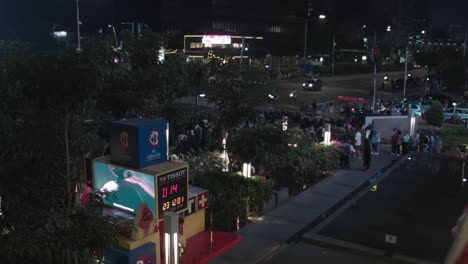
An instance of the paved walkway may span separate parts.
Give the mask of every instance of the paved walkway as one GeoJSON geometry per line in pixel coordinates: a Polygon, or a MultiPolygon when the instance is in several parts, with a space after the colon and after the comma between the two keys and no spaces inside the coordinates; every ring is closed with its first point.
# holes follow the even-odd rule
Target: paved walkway
{"type": "Polygon", "coordinates": [[[209,262],[211,264],[244,263],[257,263],[266,259],[273,253],[289,242],[295,241],[311,228],[319,223],[332,213],[367,184],[369,179],[375,176],[378,172],[392,164],[396,157],[389,154],[388,146],[382,146],[383,151],[381,155],[373,156],[370,169],[365,172],[361,170],[362,166],[362,160],[354,160],[350,170],[339,170],[333,175],[310,187],[300,194],[284,202],[274,209],[267,212],[262,218],[257,221],[247,225],[239,231],[241,238],[241,242],[228,251],[209,262]]]}

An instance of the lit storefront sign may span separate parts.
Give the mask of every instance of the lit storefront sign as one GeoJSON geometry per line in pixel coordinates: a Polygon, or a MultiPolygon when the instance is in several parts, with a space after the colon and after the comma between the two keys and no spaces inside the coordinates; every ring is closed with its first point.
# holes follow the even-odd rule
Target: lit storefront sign
{"type": "Polygon", "coordinates": [[[203,35],[202,39],[202,43],[206,46],[209,46],[217,44],[231,44],[231,36],[227,35],[203,35]]]}

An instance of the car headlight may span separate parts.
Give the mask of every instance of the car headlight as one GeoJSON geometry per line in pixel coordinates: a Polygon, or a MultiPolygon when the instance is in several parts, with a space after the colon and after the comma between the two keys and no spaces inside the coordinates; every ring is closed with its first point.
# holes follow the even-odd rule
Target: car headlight
{"type": "Polygon", "coordinates": [[[304,84],[303,82],[302,86],[306,86],[305,82],[304,84]]]}
{"type": "Polygon", "coordinates": [[[313,84],[310,84],[307,86],[312,87],[313,87],[313,84]]]}

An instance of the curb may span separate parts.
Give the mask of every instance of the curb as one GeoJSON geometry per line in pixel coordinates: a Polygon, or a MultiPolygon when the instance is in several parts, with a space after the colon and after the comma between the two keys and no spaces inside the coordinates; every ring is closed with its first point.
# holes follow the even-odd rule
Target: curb
{"type": "MultiPolygon", "coordinates": [[[[277,252],[292,243],[296,243],[303,239],[302,236],[315,227],[322,223],[328,216],[332,215],[357,194],[363,191],[363,189],[370,185],[369,180],[373,178],[376,175],[370,175],[366,180],[366,181],[351,192],[348,195],[341,199],[334,205],[325,211],[324,213],[302,228],[289,238],[277,246],[274,247],[264,254],[255,259],[254,263],[264,263],[273,257],[275,252],[277,252]]],[[[384,172],[382,174],[386,173],[388,169],[398,163],[402,159],[392,159],[389,164],[388,164],[378,171],[384,172]]],[[[383,175],[380,180],[385,177],[383,175]]]]}

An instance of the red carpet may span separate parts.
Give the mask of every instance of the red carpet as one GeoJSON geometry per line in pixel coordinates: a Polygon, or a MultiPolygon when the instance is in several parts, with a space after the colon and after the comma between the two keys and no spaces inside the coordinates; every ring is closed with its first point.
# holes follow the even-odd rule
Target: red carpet
{"type": "Polygon", "coordinates": [[[210,231],[205,231],[192,237],[187,240],[187,244],[183,255],[181,259],[181,264],[202,264],[206,263],[217,256],[225,252],[229,249],[235,245],[240,242],[240,237],[227,232],[217,231],[213,231],[213,249],[210,254],[210,231]]]}

